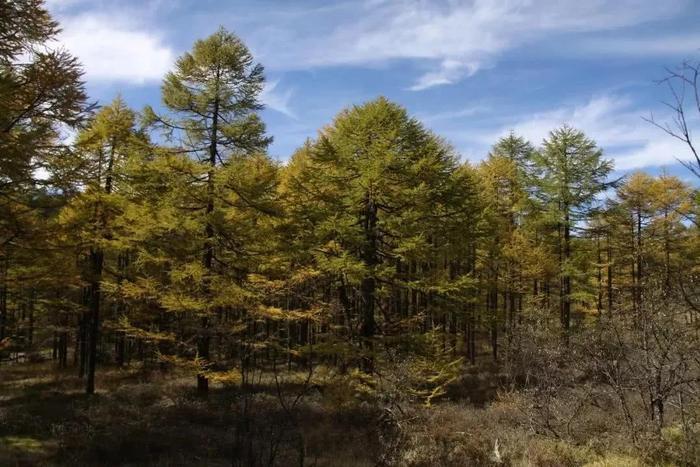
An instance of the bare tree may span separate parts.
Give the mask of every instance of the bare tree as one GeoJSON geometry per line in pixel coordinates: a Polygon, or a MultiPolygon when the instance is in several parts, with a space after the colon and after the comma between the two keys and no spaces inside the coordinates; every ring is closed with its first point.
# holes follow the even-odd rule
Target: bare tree
{"type": "Polygon", "coordinates": [[[652,114],[644,119],[674,138],[681,141],[689,148],[693,158],[689,160],[678,160],[682,164],[696,176],[700,178],[700,157],[698,143],[694,141],[690,123],[693,119],[690,115],[696,112],[700,118],[700,61],[685,61],[675,69],[666,69],[667,73],[666,77],[658,81],[659,84],[667,86],[670,93],[671,99],[662,103],[672,111],[671,121],[659,121],[652,114]]]}

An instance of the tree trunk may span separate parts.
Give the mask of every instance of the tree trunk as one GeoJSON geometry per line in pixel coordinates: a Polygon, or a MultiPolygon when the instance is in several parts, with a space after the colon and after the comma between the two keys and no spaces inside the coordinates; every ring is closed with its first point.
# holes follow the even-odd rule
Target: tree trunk
{"type": "Polygon", "coordinates": [[[374,268],[377,263],[377,234],[376,230],[377,216],[377,207],[372,198],[369,192],[365,199],[363,226],[365,239],[362,255],[363,262],[370,272],[361,282],[362,312],[362,344],[364,348],[362,363],[363,372],[370,373],[374,372],[373,341],[376,326],[375,319],[375,297],[376,281],[374,275],[374,268]]]}
{"type": "Polygon", "coordinates": [[[607,290],[608,312],[610,314],[612,313],[613,303],[613,279],[612,248],[610,236],[612,235],[608,231],[607,236],[607,290]]]}
{"type": "Polygon", "coordinates": [[[602,255],[600,241],[600,233],[596,233],[596,238],[597,264],[597,286],[598,290],[597,299],[597,311],[599,318],[602,314],[603,304],[602,261],[602,255]]]}
{"type": "Polygon", "coordinates": [[[99,338],[101,293],[101,281],[104,257],[103,251],[99,248],[91,250],[90,254],[91,276],[91,283],[89,289],[89,321],[88,344],[86,394],[94,394],[95,386],[95,374],[97,355],[97,347],[99,338]]]}
{"type": "Polygon", "coordinates": [[[641,208],[637,208],[636,231],[636,250],[635,254],[636,264],[635,298],[636,309],[637,313],[640,313],[642,308],[642,289],[643,273],[642,240],[642,217],[641,208]]]}
{"type": "Polygon", "coordinates": [[[7,297],[8,293],[7,282],[7,275],[9,263],[9,259],[6,255],[2,260],[2,273],[0,287],[0,342],[7,336],[7,297]]]}
{"type": "MultiPolygon", "coordinates": [[[[218,96],[214,103],[211,132],[211,140],[209,148],[209,170],[207,176],[207,202],[205,214],[206,218],[205,233],[205,245],[202,262],[208,276],[211,274],[213,263],[213,249],[214,229],[209,218],[214,210],[214,170],[217,164],[218,150],[217,144],[218,132],[219,103],[218,96]]],[[[208,365],[210,357],[210,340],[209,319],[206,315],[201,318],[200,331],[197,342],[197,347],[198,357],[203,360],[204,365],[208,365]]],[[[209,381],[207,377],[204,373],[200,372],[197,376],[197,384],[198,392],[207,394],[209,386],[209,381]]],[[[204,293],[209,294],[209,278],[204,278],[204,293]]]]}
{"type": "Polygon", "coordinates": [[[565,335],[565,339],[568,344],[568,337],[570,328],[571,312],[571,276],[569,271],[568,271],[571,253],[570,226],[570,214],[567,206],[565,206],[564,237],[563,266],[568,269],[563,274],[563,283],[562,298],[563,302],[562,311],[562,322],[565,335]]]}
{"type": "MultiPolygon", "coordinates": [[[[82,378],[86,376],[88,349],[88,335],[89,315],[88,311],[84,311],[79,319],[78,341],[79,359],[79,377],[82,378]]],[[[83,294],[83,302],[85,306],[89,305],[86,301],[87,297],[87,293],[84,289],[83,294]]]]}

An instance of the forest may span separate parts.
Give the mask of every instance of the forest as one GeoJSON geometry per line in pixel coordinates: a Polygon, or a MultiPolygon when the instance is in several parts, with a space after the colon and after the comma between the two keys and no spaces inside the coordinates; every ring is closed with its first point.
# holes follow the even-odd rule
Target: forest
{"type": "Polygon", "coordinates": [[[466,162],[451,145],[398,104],[382,97],[345,108],[283,162],[266,151],[272,140],[261,117],[264,70],[241,39],[223,27],[195,42],[162,79],[160,104],[132,110],[120,96],[99,105],[87,96],[81,63],[68,51],[46,47],[61,29],[41,0],[0,0],[0,465],[464,466],[469,465],[558,466],[700,465],[700,191],[700,158],[690,130],[700,110],[699,63],[685,62],[667,76],[675,119],[670,126],[650,119],[649,128],[686,143],[686,180],[665,172],[615,175],[613,163],[592,136],[570,126],[554,127],[544,141],[529,141],[515,133],[497,140],[481,162],[466,162]]]}

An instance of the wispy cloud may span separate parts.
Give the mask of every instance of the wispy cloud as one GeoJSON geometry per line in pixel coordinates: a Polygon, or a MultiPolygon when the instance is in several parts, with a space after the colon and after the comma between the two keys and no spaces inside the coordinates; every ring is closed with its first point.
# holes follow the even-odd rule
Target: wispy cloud
{"type": "Polygon", "coordinates": [[[578,50],[599,55],[627,55],[648,57],[653,55],[664,56],[686,56],[700,53],[700,33],[682,33],[674,34],[647,36],[624,36],[605,39],[593,38],[582,41],[578,46],[578,50]]]}
{"type": "Polygon", "coordinates": [[[490,107],[483,105],[475,105],[469,106],[460,109],[429,114],[418,114],[418,119],[425,123],[431,123],[449,120],[455,120],[475,115],[489,111],[490,107]]]}
{"type": "Polygon", "coordinates": [[[452,59],[444,59],[437,70],[428,72],[418,78],[415,84],[407,88],[412,91],[421,91],[432,87],[449,84],[459,80],[464,76],[471,76],[479,70],[480,65],[477,63],[464,63],[458,60],[452,59]]]}
{"type": "MultiPolygon", "coordinates": [[[[350,66],[371,66],[397,60],[408,61],[421,71],[406,88],[416,92],[457,82],[496,62],[506,52],[554,35],[584,33],[569,49],[573,51],[627,54],[662,53],[667,50],[690,50],[697,35],[674,36],[662,41],[626,36],[617,40],[601,40],[584,34],[611,31],[673,16],[683,10],[691,0],[667,0],[663,2],[643,0],[374,0],[337,2],[322,6],[304,1],[272,6],[269,2],[249,3],[243,0],[244,14],[239,3],[235,9],[221,4],[216,6],[214,21],[234,28],[244,36],[259,58],[272,70],[308,69],[315,67],[350,66]]],[[[87,15],[62,18],[67,43],[81,58],[92,75],[105,80],[107,68],[121,80],[144,81],[163,71],[172,60],[172,52],[156,29],[138,27],[110,11],[121,11],[115,0],[101,0],[98,9],[88,0],[49,0],[49,5],[58,12],[72,11],[78,3],[85,14],[85,6],[90,4],[87,15]]],[[[158,0],[144,0],[144,8],[156,17],[155,11],[163,8],[158,0]]]]}
{"type": "Polygon", "coordinates": [[[263,90],[261,94],[261,100],[265,106],[296,120],[298,117],[291,107],[290,102],[293,96],[293,91],[289,89],[284,90],[278,89],[280,80],[272,80],[266,82],[263,90]]]}
{"type": "MultiPolygon", "coordinates": [[[[641,118],[649,111],[634,106],[632,100],[622,96],[606,95],[593,98],[582,104],[562,107],[528,116],[524,116],[508,124],[502,126],[499,130],[486,134],[481,142],[491,144],[511,130],[537,144],[547,137],[550,131],[565,124],[572,126],[583,131],[603,148],[606,156],[614,159],[616,170],[628,170],[646,167],[659,167],[676,164],[679,159],[683,160],[688,158],[688,150],[682,142],[673,139],[654,128],[641,118]]],[[[693,125],[697,126],[698,122],[694,121],[693,125]]]]}
{"type": "MultiPolygon", "coordinates": [[[[668,0],[662,3],[645,0],[587,0],[447,0],[437,1],[409,0],[371,0],[355,7],[354,11],[344,10],[340,16],[336,10],[312,14],[308,20],[314,27],[304,28],[283,22],[266,28],[255,37],[271,66],[282,68],[306,68],[315,66],[370,65],[391,60],[411,60],[430,64],[435,68],[421,75],[409,88],[417,91],[456,82],[471,74],[509,50],[554,34],[598,32],[626,27],[675,15],[687,4],[688,0],[668,0]],[[269,37],[285,38],[285,47],[281,47],[269,37]]],[[[624,47],[620,47],[619,53],[629,52],[624,47]]]]}

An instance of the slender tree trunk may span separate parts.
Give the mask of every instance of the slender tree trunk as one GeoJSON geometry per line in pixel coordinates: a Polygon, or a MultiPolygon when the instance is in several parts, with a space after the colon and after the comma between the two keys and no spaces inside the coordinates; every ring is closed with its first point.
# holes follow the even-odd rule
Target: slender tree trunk
{"type": "MultiPolygon", "coordinates": [[[[68,332],[63,329],[59,335],[59,367],[63,369],[67,368],[68,350],[68,332]]],[[[66,323],[62,323],[62,327],[65,327],[66,323]]]]}
{"type": "Polygon", "coordinates": [[[602,314],[603,306],[603,292],[602,269],[602,254],[600,240],[600,233],[596,233],[596,238],[597,264],[597,286],[598,290],[597,299],[597,311],[599,318],[602,314]]]}
{"type": "Polygon", "coordinates": [[[613,307],[613,261],[612,252],[611,235],[609,231],[607,234],[607,284],[606,283],[607,289],[608,313],[612,315],[613,307]]]}
{"type": "Polygon", "coordinates": [[[9,259],[6,255],[2,260],[2,266],[0,280],[1,280],[0,285],[0,342],[7,336],[7,299],[8,293],[7,280],[7,276],[9,264],[9,259]]]}
{"type": "Polygon", "coordinates": [[[634,219],[633,231],[634,237],[634,246],[633,277],[633,302],[635,311],[637,314],[641,313],[642,305],[642,282],[643,278],[642,251],[642,240],[641,236],[642,218],[641,208],[637,206],[636,213],[636,219],[634,219]]]}
{"type": "Polygon", "coordinates": [[[559,276],[559,287],[558,291],[559,297],[559,313],[560,323],[563,329],[564,327],[564,318],[565,314],[564,309],[564,291],[565,287],[564,282],[564,265],[562,232],[563,228],[562,223],[558,221],[557,228],[557,248],[559,276]]]}
{"type": "MultiPolygon", "coordinates": [[[[83,321],[82,316],[78,316],[78,327],[75,336],[73,358],[73,366],[82,366],[83,361],[82,358],[83,357],[82,353],[83,321]]],[[[84,373],[82,367],[79,371],[79,377],[83,377],[84,373]]]]}
{"type": "Polygon", "coordinates": [[[29,347],[32,347],[34,338],[34,319],[35,291],[33,288],[29,290],[28,305],[28,318],[27,341],[29,347]]]}
{"type": "Polygon", "coordinates": [[[670,272],[670,235],[668,221],[668,210],[664,208],[664,281],[665,289],[664,294],[669,294],[671,289],[670,272]]]}
{"type": "Polygon", "coordinates": [[[470,362],[473,366],[475,364],[476,354],[476,346],[475,342],[476,338],[476,330],[475,332],[476,324],[475,309],[474,304],[470,304],[469,307],[470,308],[469,313],[468,340],[468,350],[470,362]]]}
{"type": "Polygon", "coordinates": [[[97,355],[97,348],[99,339],[100,319],[101,291],[101,281],[104,257],[103,251],[97,248],[90,251],[91,279],[91,283],[89,287],[89,321],[88,344],[86,394],[94,394],[95,388],[95,374],[97,355]]]}
{"type": "Polygon", "coordinates": [[[564,235],[563,265],[567,270],[563,272],[563,283],[562,298],[563,302],[562,309],[562,320],[566,343],[568,343],[568,339],[570,327],[571,313],[571,275],[568,270],[570,267],[571,247],[570,232],[570,215],[568,206],[565,206],[564,235]]]}
{"type": "Polygon", "coordinates": [[[375,298],[376,280],[374,276],[374,268],[377,263],[377,234],[376,230],[377,216],[377,207],[369,192],[365,199],[363,226],[365,238],[365,242],[362,253],[364,265],[368,267],[369,273],[361,282],[362,316],[362,335],[364,350],[362,362],[363,371],[371,374],[374,370],[373,341],[376,326],[375,319],[375,298]]]}
{"type": "MultiPolygon", "coordinates": [[[[205,214],[206,218],[205,233],[205,245],[202,262],[207,275],[210,275],[213,267],[214,230],[210,217],[214,210],[214,171],[217,164],[218,150],[217,144],[218,136],[219,98],[217,97],[214,104],[211,133],[211,142],[209,148],[209,170],[207,176],[207,202],[205,214]]],[[[198,357],[203,360],[205,365],[209,364],[210,354],[210,327],[209,317],[206,315],[201,318],[200,325],[200,332],[197,343],[198,357]]],[[[206,375],[200,372],[197,376],[197,384],[198,392],[203,393],[208,393],[209,381],[206,375]]],[[[209,294],[209,278],[205,278],[204,283],[204,293],[209,294]]]]}
{"type": "MultiPolygon", "coordinates": [[[[126,333],[123,331],[117,331],[115,338],[115,362],[119,367],[123,367],[125,363],[126,337],[126,333]]],[[[118,263],[119,275],[118,284],[121,285],[123,280],[127,274],[127,268],[129,264],[129,257],[128,252],[118,254],[118,263]]],[[[125,303],[120,303],[117,307],[117,312],[118,318],[125,317],[127,309],[125,303]]]]}
{"type": "MultiPolygon", "coordinates": [[[[86,376],[88,353],[88,329],[90,317],[89,315],[89,311],[84,311],[81,315],[79,322],[79,377],[82,378],[86,376]]],[[[84,306],[88,307],[88,296],[87,287],[83,292],[83,300],[84,306]]]]}
{"type": "Polygon", "coordinates": [[[487,307],[489,309],[491,321],[491,340],[492,354],[494,361],[498,362],[498,326],[499,322],[498,311],[498,292],[496,283],[492,283],[488,294],[487,307]]]}
{"type": "MultiPolygon", "coordinates": [[[[89,259],[89,282],[88,296],[89,318],[85,326],[88,340],[87,351],[87,372],[86,391],[88,395],[94,394],[95,388],[95,375],[98,351],[98,345],[100,337],[101,286],[104,263],[104,252],[100,246],[91,248],[89,259]]],[[[116,140],[113,136],[110,142],[110,146],[105,177],[104,194],[111,195],[113,187],[113,171],[117,148],[116,140]]],[[[107,214],[102,206],[97,205],[97,218],[105,239],[110,239],[109,234],[103,231],[107,229],[107,214]]]]}

